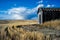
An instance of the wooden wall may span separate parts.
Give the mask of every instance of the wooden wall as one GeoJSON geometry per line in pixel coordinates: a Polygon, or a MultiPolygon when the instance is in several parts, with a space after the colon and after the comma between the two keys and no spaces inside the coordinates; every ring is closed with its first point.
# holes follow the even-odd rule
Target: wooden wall
{"type": "Polygon", "coordinates": [[[43,22],[53,20],[60,19],[60,11],[43,11],[43,22]]]}

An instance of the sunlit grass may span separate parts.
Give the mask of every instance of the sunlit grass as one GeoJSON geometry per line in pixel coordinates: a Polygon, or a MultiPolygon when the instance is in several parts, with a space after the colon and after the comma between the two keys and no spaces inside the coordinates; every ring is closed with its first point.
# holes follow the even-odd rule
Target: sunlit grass
{"type": "Polygon", "coordinates": [[[53,20],[43,23],[42,25],[38,24],[37,25],[37,21],[32,21],[34,20],[30,21],[25,21],[27,22],[23,21],[21,23],[21,20],[19,24],[19,21],[13,22],[11,24],[11,22],[7,24],[1,24],[2,27],[3,25],[3,27],[0,32],[0,40],[46,40],[44,39],[50,40],[50,35],[46,35],[46,36],[41,32],[37,31],[33,31],[33,28],[32,30],[31,28],[32,31],[26,30],[23,28],[21,27],[24,26],[31,27],[35,26],[39,28],[46,27],[52,27],[60,30],[60,20],[54,20],[53,22],[53,20]],[[4,26],[5,26],[8,25],[5,29],[4,26]],[[19,27],[16,26],[20,25],[19,26],[19,27]],[[46,37],[46,38],[45,39],[45,37],[46,37]]]}

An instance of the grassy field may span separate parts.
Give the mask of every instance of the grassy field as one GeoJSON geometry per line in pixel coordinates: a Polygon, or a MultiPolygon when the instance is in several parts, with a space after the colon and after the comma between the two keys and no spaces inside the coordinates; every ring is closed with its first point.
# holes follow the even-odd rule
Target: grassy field
{"type": "Polygon", "coordinates": [[[24,25],[33,24],[37,24],[37,21],[35,20],[0,20],[0,25],[6,25],[10,26],[15,25],[24,25]]]}
{"type": "MultiPolygon", "coordinates": [[[[54,39],[57,40],[57,37],[56,37],[57,36],[56,33],[59,33],[60,32],[60,20],[55,20],[53,21],[53,20],[46,22],[40,25],[40,24],[38,24],[38,22],[36,20],[0,20],[0,40],[51,40],[52,39],[52,40],[54,39]],[[55,37],[52,37],[51,35],[54,35],[55,37]],[[53,34],[51,34],[52,32],[53,34]]],[[[60,37],[58,37],[59,39],[60,37]]],[[[60,36],[60,35],[57,35],[60,36]]],[[[59,40],[60,40],[60,39],[59,40]]]]}

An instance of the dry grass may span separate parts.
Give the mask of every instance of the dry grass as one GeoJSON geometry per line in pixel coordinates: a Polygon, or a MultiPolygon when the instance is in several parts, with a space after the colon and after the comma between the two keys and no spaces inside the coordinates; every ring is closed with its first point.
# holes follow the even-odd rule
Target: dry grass
{"type": "MultiPolygon", "coordinates": [[[[47,40],[45,39],[50,40],[50,35],[46,35],[46,36],[42,33],[38,31],[32,31],[26,30],[23,28],[21,28],[21,26],[25,26],[32,27],[35,25],[35,26],[40,28],[43,27],[52,27],[56,28],[60,30],[60,20],[51,21],[49,22],[45,22],[45,23],[41,25],[37,24],[37,21],[31,21],[33,20],[29,21],[30,20],[26,21],[17,21],[13,22],[15,21],[9,21],[11,22],[7,21],[10,23],[4,24],[0,24],[0,26],[9,26],[4,28],[5,27],[3,27],[0,32],[0,40],[47,40]],[[17,25],[20,25],[18,28],[17,25]]],[[[32,30],[33,30],[33,29],[32,28],[32,30]]]]}
{"type": "Polygon", "coordinates": [[[7,28],[3,31],[1,31],[1,36],[0,34],[1,38],[0,36],[1,39],[0,40],[43,40],[44,38],[44,34],[40,32],[36,31],[32,31],[32,32],[24,29],[22,28],[17,28],[15,27],[11,28],[13,27],[9,27],[7,28]]]}
{"type": "Polygon", "coordinates": [[[37,24],[37,21],[35,20],[6,20],[8,21],[3,20],[1,21],[0,19],[0,25],[7,26],[11,26],[15,25],[13,26],[20,25],[26,25],[33,24],[37,24]]]}
{"type": "Polygon", "coordinates": [[[42,25],[49,27],[53,27],[57,29],[60,29],[60,20],[52,20],[47,22],[46,22],[43,24],[42,25]]]}

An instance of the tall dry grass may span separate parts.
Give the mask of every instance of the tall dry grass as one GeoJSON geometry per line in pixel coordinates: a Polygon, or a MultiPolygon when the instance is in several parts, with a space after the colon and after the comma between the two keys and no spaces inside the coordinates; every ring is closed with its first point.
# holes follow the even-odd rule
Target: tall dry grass
{"type": "Polygon", "coordinates": [[[33,32],[26,30],[25,30],[22,28],[12,27],[14,28],[11,27],[9,27],[0,33],[1,34],[0,37],[1,35],[0,40],[43,40],[44,38],[44,34],[40,32],[36,31],[31,31],[33,32]]]}
{"type": "Polygon", "coordinates": [[[47,22],[46,21],[43,25],[42,23],[43,26],[52,27],[56,29],[60,30],[60,20],[52,20],[47,22]]]}
{"type": "Polygon", "coordinates": [[[60,30],[60,20],[56,20],[54,21],[46,22],[41,25],[40,24],[36,24],[24,25],[20,25],[18,28],[17,25],[11,26],[9,26],[5,28],[0,31],[0,40],[51,40],[51,39],[50,35],[45,35],[42,33],[38,31],[34,31],[32,28],[33,31],[26,30],[23,28],[21,28],[21,26],[25,26],[32,27],[36,26],[36,28],[39,27],[37,28],[48,27],[53,27],[60,30]]]}

